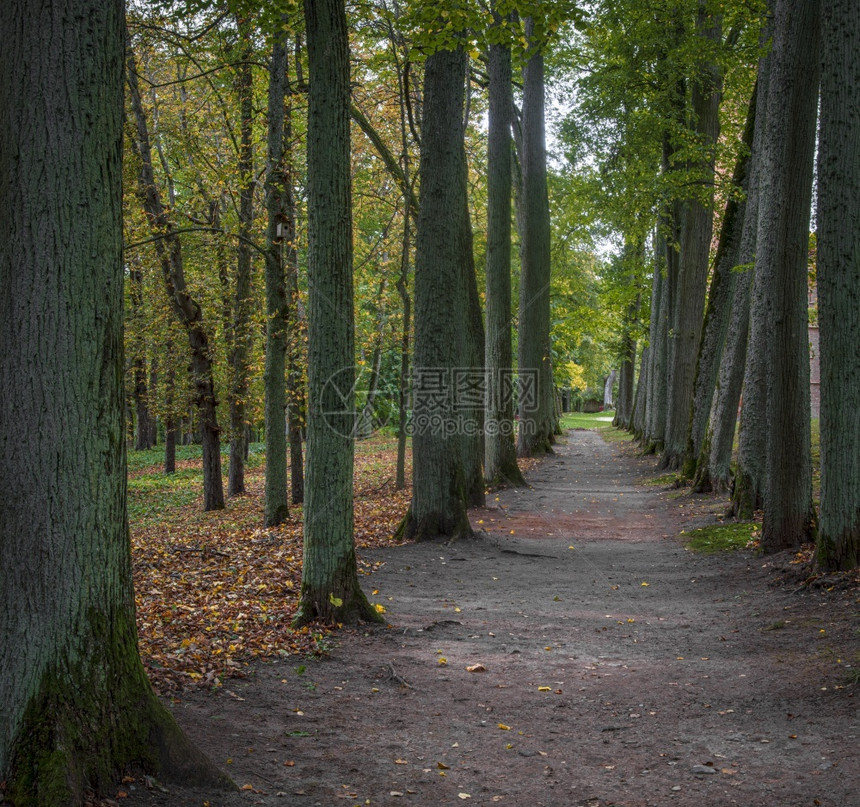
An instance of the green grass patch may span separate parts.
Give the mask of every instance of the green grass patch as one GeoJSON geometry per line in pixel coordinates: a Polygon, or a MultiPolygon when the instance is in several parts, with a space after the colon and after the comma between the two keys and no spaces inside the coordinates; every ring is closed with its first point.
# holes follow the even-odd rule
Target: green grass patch
{"type": "Polygon", "coordinates": [[[182,469],[171,475],[164,475],[160,468],[157,472],[136,476],[128,480],[128,506],[129,520],[137,526],[143,525],[164,519],[166,514],[192,503],[202,495],[202,472],[196,468],[182,469]]]}
{"type": "Polygon", "coordinates": [[[561,423],[562,429],[586,429],[590,430],[603,429],[610,426],[615,413],[609,412],[586,413],[572,412],[562,414],[561,423]]]}
{"type": "Polygon", "coordinates": [[[689,539],[685,546],[693,551],[705,554],[714,554],[751,548],[757,536],[758,525],[754,522],[746,521],[712,525],[681,533],[689,539]]]}
{"type": "Polygon", "coordinates": [[[669,473],[658,476],[641,480],[640,484],[648,486],[653,486],[666,487],[676,485],[679,479],[679,475],[675,473],[669,473]]]}

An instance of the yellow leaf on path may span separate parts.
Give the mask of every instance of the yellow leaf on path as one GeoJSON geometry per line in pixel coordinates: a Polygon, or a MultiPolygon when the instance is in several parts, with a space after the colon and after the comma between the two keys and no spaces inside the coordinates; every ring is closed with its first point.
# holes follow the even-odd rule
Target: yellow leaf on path
{"type": "Polygon", "coordinates": [[[444,763],[440,761],[441,762],[437,762],[437,768],[438,768],[442,770],[446,770],[450,769],[450,766],[449,766],[444,763]]]}
{"type": "Polygon", "coordinates": [[[650,583],[643,581],[641,584],[642,587],[648,587],[650,583]]]}
{"type": "Polygon", "coordinates": [[[473,673],[482,672],[486,671],[485,665],[478,663],[466,667],[466,670],[473,673]]]}
{"type": "Polygon", "coordinates": [[[539,692],[548,692],[552,691],[550,686],[539,686],[538,689],[539,692]]]}
{"type": "Polygon", "coordinates": [[[470,794],[464,792],[461,792],[457,794],[459,799],[463,800],[471,798],[470,794]]]}
{"type": "Polygon", "coordinates": [[[379,613],[385,613],[386,610],[384,606],[378,603],[374,604],[374,609],[379,613]]]}
{"type": "Polygon", "coordinates": [[[439,665],[442,666],[446,666],[448,663],[447,658],[443,657],[439,657],[437,660],[439,665]]]}
{"type": "Polygon", "coordinates": [[[498,728],[501,730],[507,731],[511,730],[511,727],[502,723],[498,723],[498,728]]]}
{"type": "Polygon", "coordinates": [[[395,762],[395,764],[401,765],[405,765],[409,763],[405,760],[401,759],[396,759],[395,762]]]}

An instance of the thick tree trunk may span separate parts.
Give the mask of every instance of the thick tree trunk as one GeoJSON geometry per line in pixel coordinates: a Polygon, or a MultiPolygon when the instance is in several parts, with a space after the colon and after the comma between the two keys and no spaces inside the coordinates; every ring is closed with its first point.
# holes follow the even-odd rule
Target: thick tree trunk
{"type": "Polygon", "coordinates": [[[240,185],[238,241],[236,255],[236,282],[232,313],[230,349],[228,359],[230,371],[230,382],[228,398],[230,423],[230,437],[228,481],[228,496],[235,496],[245,493],[244,467],[247,450],[247,430],[246,405],[250,380],[248,362],[251,344],[251,274],[252,264],[250,243],[253,223],[253,198],[255,183],[253,168],[253,86],[251,33],[244,21],[238,21],[237,26],[243,42],[242,61],[238,69],[236,82],[240,117],[239,129],[240,133],[238,171],[240,185]]]}
{"type": "MultiPolygon", "coordinates": [[[[547,182],[545,119],[544,57],[538,49],[528,60],[523,72],[522,147],[522,194],[521,265],[518,335],[518,370],[520,378],[518,456],[529,457],[552,451],[555,429],[555,397],[551,362],[550,323],[551,234],[547,182]]],[[[532,22],[529,18],[526,22],[526,38],[532,38],[532,22]]]]}
{"type": "Polygon", "coordinates": [[[200,418],[200,439],[202,444],[205,510],[224,509],[223,482],[221,472],[220,438],[210,345],[207,334],[203,326],[201,307],[188,291],[184,273],[181,244],[168,212],[164,207],[154,174],[150,139],[138,83],[134,55],[129,48],[127,55],[127,81],[129,97],[136,126],[136,149],[140,160],[139,191],[151,230],[156,238],[154,247],[160,263],[169,301],[174,314],[185,330],[189,343],[191,358],[191,375],[195,390],[195,402],[200,418]]]}
{"type": "Polygon", "coordinates": [[[856,55],[860,52],[860,22],[855,4],[849,0],[822,0],[822,96],[818,178],[818,293],[821,359],[821,482],[820,533],[817,556],[818,564],[825,569],[851,569],[860,563],[860,371],[860,175],[860,64],[856,55]]]}
{"type": "Polygon", "coordinates": [[[307,486],[304,513],[304,548],[301,595],[295,622],[299,626],[318,619],[332,624],[381,619],[359,586],[353,533],[354,382],[353,268],[349,114],[350,92],[349,50],[344,0],[306,0],[304,7],[308,43],[309,77],[307,153],[308,165],[309,392],[307,486]]]}
{"type": "Polygon", "coordinates": [[[403,527],[405,536],[419,541],[442,536],[460,537],[472,535],[466,511],[466,481],[453,384],[456,369],[461,368],[466,354],[468,303],[465,290],[461,239],[451,236],[462,231],[465,199],[465,155],[462,125],[466,58],[462,49],[436,51],[426,60],[420,168],[420,195],[415,264],[415,338],[413,384],[413,499],[403,527]]]}
{"type": "Polygon", "coordinates": [[[284,201],[284,127],[287,69],[286,36],[277,35],[273,44],[269,70],[268,111],[268,144],[266,184],[265,188],[267,216],[265,282],[266,294],[266,353],[264,375],[265,397],[266,467],[264,511],[265,526],[274,526],[285,521],[289,515],[287,499],[286,368],[288,305],[283,263],[283,239],[286,234],[278,230],[285,228],[284,201]]]}
{"type": "Polygon", "coordinates": [[[525,481],[517,464],[514,434],[514,398],[512,386],[511,279],[511,202],[512,186],[511,153],[512,149],[511,128],[513,109],[511,54],[509,47],[499,44],[491,44],[489,58],[489,107],[487,201],[486,318],[485,365],[487,390],[485,420],[485,476],[490,485],[524,485],[525,481]]]}
{"type": "MultiPolygon", "coordinates": [[[[686,447],[697,355],[701,336],[713,224],[714,149],[719,135],[719,112],[722,82],[719,68],[714,64],[700,64],[691,92],[692,127],[707,156],[697,164],[689,166],[697,171],[696,181],[711,190],[699,197],[686,200],[681,206],[680,231],[680,250],[677,283],[672,289],[677,295],[672,304],[672,319],[669,354],[670,362],[666,436],[661,467],[675,469],[681,467],[686,447]]],[[[697,27],[701,38],[712,43],[719,41],[721,34],[721,21],[708,16],[704,0],[700,0],[697,27]]]]}
{"type": "MultiPolygon", "coordinates": [[[[737,262],[743,269],[737,273],[726,342],[723,350],[707,432],[702,444],[694,481],[694,488],[699,491],[712,490],[721,493],[729,491],[732,484],[731,463],[739,406],[747,361],[750,330],[750,316],[758,224],[760,172],[764,125],[767,118],[767,103],[769,83],[769,57],[764,57],[759,61],[755,94],[756,107],[753,139],[748,172],[748,186],[743,215],[743,224],[737,262]]],[[[744,506],[746,518],[751,517],[755,504],[748,501],[744,506]]],[[[769,39],[769,29],[762,32],[762,45],[769,39]]],[[[741,482],[736,486],[739,496],[745,484],[741,482]]]]}
{"type": "Polygon", "coordinates": [[[777,0],[774,18],[774,34],[762,170],[761,205],[757,243],[757,265],[772,299],[772,337],[767,365],[767,432],[764,513],[761,546],[765,553],[794,548],[813,538],[815,531],[811,470],[807,260],[819,75],[819,0],[777,0]]]}
{"type": "Polygon", "coordinates": [[[727,335],[738,275],[735,270],[740,252],[746,208],[746,195],[748,191],[749,157],[753,142],[756,104],[755,90],[750,101],[742,141],[744,147],[737,161],[732,178],[732,187],[745,195],[740,200],[731,192],[725,207],[708,297],[693,386],[692,405],[682,475],[689,479],[694,477],[710,417],[720,363],[727,335]]]}
{"type": "Polygon", "coordinates": [[[211,764],[191,746],[151,690],[138,655],[126,502],[123,369],[122,159],[124,18],[122,2],[56,2],[42,10],[35,25],[32,4],[10,0],[0,5],[0,28],[5,32],[0,61],[0,252],[0,447],[2,452],[0,518],[0,774],[10,803],[50,807],[83,804],[85,788],[107,792],[123,769],[133,765],[184,783],[203,783],[221,779],[211,764]]]}

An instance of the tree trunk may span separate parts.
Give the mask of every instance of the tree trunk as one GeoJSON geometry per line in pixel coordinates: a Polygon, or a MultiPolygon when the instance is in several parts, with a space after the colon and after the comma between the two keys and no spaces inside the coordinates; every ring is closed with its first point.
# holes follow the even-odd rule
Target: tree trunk
{"type": "MultiPolygon", "coordinates": [[[[692,128],[706,155],[698,164],[688,166],[696,171],[696,182],[711,190],[681,203],[680,248],[677,282],[671,289],[677,295],[673,300],[669,355],[670,361],[666,436],[661,467],[675,469],[681,466],[686,448],[694,381],[706,291],[713,220],[714,149],[719,135],[719,111],[722,81],[719,67],[711,63],[699,64],[691,92],[692,128]]],[[[708,15],[704,0],[700,0],[697,27],[700,37],[712,43],[719,41],[721,34],[721,20],[708,15]]]]}
{"type": "Polygon", "coordinates": [[[408,288],[411,236],[411,208],[408,198],[404,197],[403,228],[400,271],[396,285],[403,307],[403,321],[400,342],[400,373],[398,395],[398,439],[395,486],[399,491],[406,487],[406,475],[405,471],[406,459],[408,403],[409,399],[410,338],[411,322],[411,301],[408,288]]]}
{"type": "Polygon", "coordinates": [[[309,69],[307,160],[308,166],[309,391],[307,485],[304,513],[304,549],[301,594],[295,621],[299,626],[319,619],[330,624],[382,619],[368,602],[358,582],[353,530],[354,388],[353,271],[349,112],[350,96],[349,52],[345,0],[305,0],[309,69]]]}
{"type": "Polygon", "coordinates": [[[237,20],[237,27],[243,43],[242,62],[238,68],[236,81],[240,116],[240,133],[238,171],[240,185],[238,241],[236,255],[236,282],[232,313],[230,349],[228,359],[230,374],[229,398],[230,436],[228,483],[228,496],[235,496],[245,493],[244,469],[247,447],[247,430],[246,407],[250,379],[248,361],[251,345],[250,312],[251,302],[251,272],[252,266],[250,241],[253,224],[253,198],[255,183],[253,168],[253,86],[251,33],[244,21],[237,20]]]}
{"type": "Polygon", "coordinates": [[[662,449],[665,426],[666,385],[665,381],[666,363],[667,302],[666,251],[666,237],[658,230],[654,239],[654,263],[649,331],[649,362],[647,374],[646,413],[646,421],[643,448],[646,453],[659,453],[662,449]]]}
{"type": "Polygon", "coordinates": [[[641,352],[639,375],[633,412],[631,418],[631,426],[634,436],[638,441],[643,439],[647,415],[647,398],[648,376],[650,364],[650,347],[646,346],[641,352]]]}
{"type": "MultiPolygon", "coordinates": [[[[551,452],[555,429],[555,402],[551,360],[550,325],[551,234],[547,182],[545,124],[544,54],[538,49],[529,57],[523,72],[522,151],[522,194],[521,265],[518,335],[518,370],[520,379],[518,453],[523,458],[551,452]]],[[[525,25],[527,39],[532,39],[533,24],[529,18],[525,25]]]]}
{"type": "Polygon", "coordinates": [[[860,73],[857,56],[860,51],[860,24],[855,4],[849,0],[822,0],[823,26],[821,91],[822,97],[818,177],[818,291],[821,361],[821,482],[820,533],[816,560],[823,569],[851,569],[860,563],[860,383],[860,213],[857,202],[860,191],[860,73]]]}
{"type": "Polygon", "coordinates": [[[268,110],[268,144],[266,184],[265,188],[267,216],[265,281],[266,293],[266,354],[264,374],[265,396],[266,469],[265,484],[264,519],[265,526],[274,526],[284,522],[289,516],[287,500],[287,454],[285,369],[286,365],[288,304],[282,254],[284,233],[278,230],[285,228],[284,201],[284,125],[287,76],[286,36],[277,34],[273,43],[269,71],[268,110]]]}
{"type": "Polygon", "coordinates": [[[695,477],[697,461],[701,453],[712,408],[720,362],[727,335],[738,274],[735,270],[740,252],[748,191],[749,157],[753,142],[756,104],[755,90],[750,100],[742,141],[744,146],[735,166],[729,198],[725,207],[708,297],[693,386],[692,405],[682,475],[689,479],[695,477]],[[739,201],[734,191],[739,191],[745,196],[739,201]]]}
{"type": "Polygon", "coordinates": [[[481,307],[474,261],[474,242],[467,196],[467,166],[464,158],[461,185],[463,191],[460,195],[461,213],[461,254],[462,292],[466,300],[466,325],[465,342],[461,367],[469,372],[470,380],[462,395],[455,384],[456,405],[463,420],[461,440],[465,481],[465,491],[467,507],[483,507],[485,503],[485,492],[483,462],[485,452],[484,431],[484,404],[486,377],[484,369],[485,339],[481,307]],[[475,383],[478,387],[477,393],[473,395],[475,383]]]}
{"type": "Polygon", "coordinates": [[[86,789],[109,793],[121,771],[132,765],[184,784],[227,782],[187,740],[152,691],[139,659],[126,505],[126,454],[124,441],[123,336],[122,165],[124,9],[121,2],[56,2],[42,9],[35,25],[32,4],[9,0],[0,5],[0,28],[5,32],[0,61],[0,231],[0,399],[0,483],[4,492],[0,510],[0,774],[10,803],[51,807],[83,804],[86,789]]]}
{"type": "MultiPolygon", "coordinates": [[[[517,464],[514,425],[514,397],[511,383],[513,362],[511,328],[511,200],[512,188],[511,153],[512,149],[511,124],[513,109],[511,54],[509,47],[499,44],[491,44],[489,54],[489,128],[488,133],[486,307],[485,367],[487,388],[485,422],[485,476],[489,484],[521,486],[526,483],[517,464]]],[[[499,24],[500,18],[495,14],[495,25],[499,24]]]]}
{"type": "Polygon", "coordinates": [[[465,293],[461,238],[452,238],[452,233],[462,233],[465,186],[465,153],[462,127],[466,60],[463,50],[437,50],[425,61],[424,100],[419,183],[420,195],[415,264],[415,337],[413,383],[413,499],[402,529],[406,537],[421,541],[441,536],[468,536],[472,534],[466,511],[466,482],[458,420],[454,405],[453,375],[462,364],[466,351],[468,304],[465,293]]]}
{"type": "MultiPolygon", "coordinates": [[[[769,83],[769,56],[759,60],[755,92],[756,102],[754,132],[750,160],[747,194],[743,218],[743,227],[737,261],[744,270],[739,272],[736,280],[726,344],[723,351],[707,434],[702,445],[693,487],[699,491],[711,490],[722,493],[730,490],[732,452],[750,340],[751,303],[758,224],[761,154],[764,126],[767,116],[767,103],[769,83]]],[[[739,497],[743,489],[752,492],[739,477],[735,487],[739,497]]],[[[744,516],[750,518],[755,505],[748,501],[744,506],[744,516]]],[[[767,26],[761,35],[762,46],[769,40],[770,32],[767,26]]],[[[742,426],[740,456],[744,455],[744,434],[742,426]]],[[[755,399],[755,390],[751,388],[751,393],[755,399]]],[[[733,500],[733,509],[737,510],[737,505],[733,500]]]]}
{"type": "Polygon", "coordinates": [[[138,84],[134,55],[129,48],[127,56],[127,82],[137,135],[135,146],[140,161],[139,192],[150,227],[155,237],[154,247],[160,263],[168,297],[172,310],[186,332],[191,352],[191,375],[195,390],[195,403],[200,415],[200,438],[202,445],[204,484],[204,509],[207,511],[224,508],[223,482],[221,472],[220,438],[210,345],[202,320],[202,309],[189,292],[185,280],[181,244],[155,181],[149,133],[138,84]]]}
{"type": "Polygon", "coordinates": [[[777,0],[774,18],[774,34],[762,170],[761,205],[757,243],[757,265],[772,301],[771,347],[767,364],[767,431],[764,508],[761,548],[766,553],[795,548],[815,535],[815,515],[812,502],[807,270],[811,190],[815,147],[819,65],[819,0],[777,0]]]}

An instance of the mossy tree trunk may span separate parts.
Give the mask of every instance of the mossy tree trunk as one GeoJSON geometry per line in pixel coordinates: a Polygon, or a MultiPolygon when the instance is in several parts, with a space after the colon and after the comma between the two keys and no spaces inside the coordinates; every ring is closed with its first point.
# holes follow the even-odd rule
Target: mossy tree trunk
{"type": "Polygon", "coordinates": [[[818,179],[818,289],[821,359],[821,493],[818,562],[824,569],[850,569],[860,564],[860,208],[860,60],[860,22],[855,4],[849,0],[822,0],[822,95],[818,179]]]}
{"type": "Polygon", "coordinates": [[[331,624],[380,619],[359,587],[354,543],[353,474],[355,417],[354,404],[354,332],[349,110],[350,94],[349,50],[344,0],[306,0],[304,5],[309,61],[308,132],[307,144],[308,170],[309,391],[307,473],[304,509],[304,551],[300,602],[295,621],[299,626],[317,619],[331,624]]]}
{"type": "MultiPolygon", "coordinates": [[[[511,128],[513,111],[511,47],[501,44],[491,44],[489,54],[489,110],[487,188],[486,328],[485,363],[487,389],[485,420],[485,477],[490,483],[520,486],[526,484],[517,463],[514,433],[514,399],[512,387],[511,256],[512,143],[511,128]]],[[[496,14],[496,25],[501,21],[496,14]]]]}
{"type": "Polygon", "coordinates": [[[819,0],[778,0],[776,4],[767,118],[762,159],[761,205],[757,241],[756,271],[770,292],[772,319],[770,347],[767,364],[767,436],[765,462],[764,513],[761,546],[765,553],[795,548],[815,536],[815,516],[812,500],[808,318],[808,243],[818,100],[819,54],[819,0]]]}
{"type": "Polygon", "coordinates": [[[6,213],[0,223],[0,430],[2,500],[0,518],[0,776],[12,805],[81,805],[85,788],[107,792],[123,769],[136,768],[187,783],[227,782],[186,739],[152,692],[138,654],[126,503],[123,359],[122,159],[124,11],[122,2],[54,2],[34,24],[32,4],[11,0],[0,5],[0,26],[6,34],[0,60],[0,204],[6,213]]]}
{"type": "Polygon", "coordinates": [[[462,239],[451,235],[462,234],[466,187],[463,121],[466,57],[461,48],[453,50],[440,49],[426,59],[424,78],[424,103],[419,172],[420,201],[417,225],[415,267],[415,320],[413,386],[413,499],[402,529],[405,537],[423,541],[441,536],[462,537],[472,535],[467,515],[466,480],[459,414],[455,407],[455,377],[464,368],[467,349],[468,307],[464,277],[462,239]]]}

